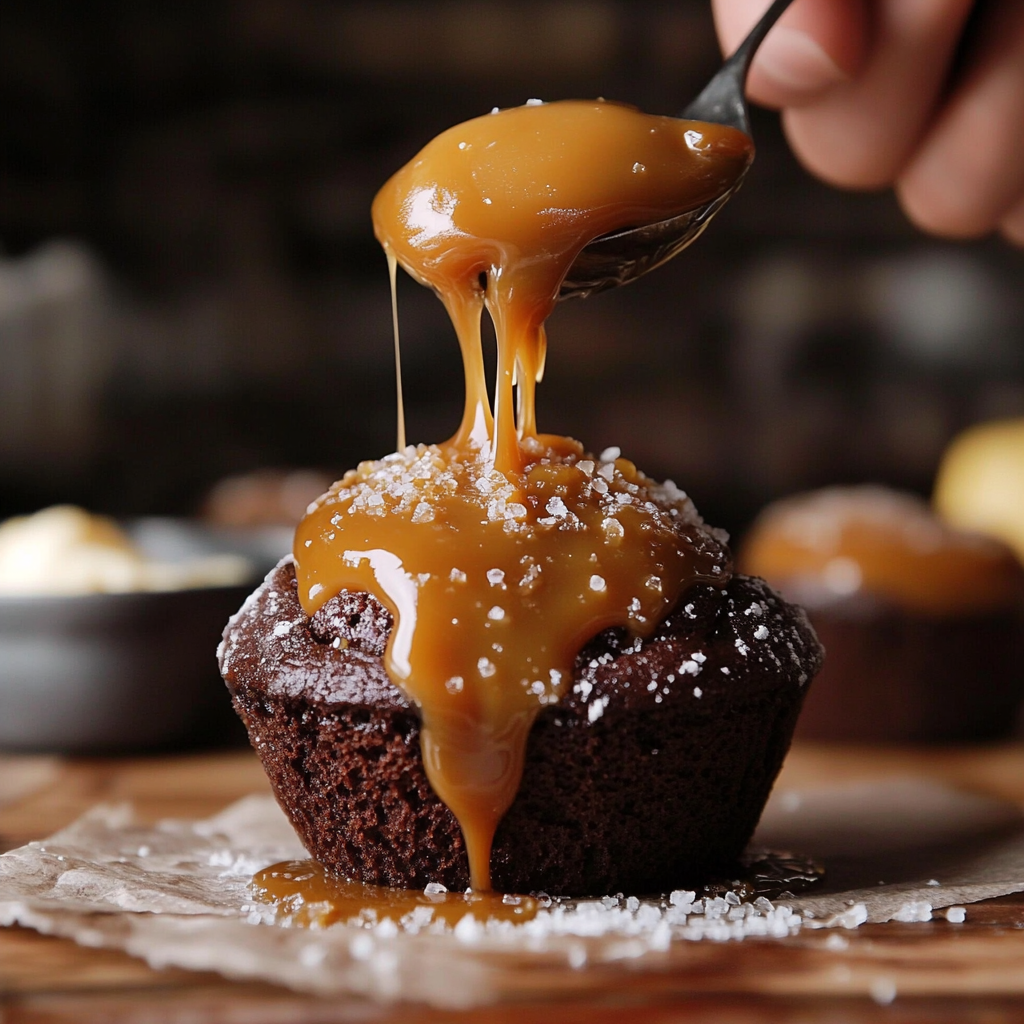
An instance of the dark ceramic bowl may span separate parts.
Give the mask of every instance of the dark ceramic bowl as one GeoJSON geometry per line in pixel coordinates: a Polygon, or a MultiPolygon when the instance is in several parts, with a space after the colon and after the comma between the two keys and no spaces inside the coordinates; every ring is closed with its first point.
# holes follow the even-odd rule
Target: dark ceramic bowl
{"type": "MultiPolygon", "coordinates": [[[[0,750],[87,753],[140,751],[233,743],[240,731],[218,671],[215,653],[225,624],[253,588],[262,560],[256,557],[252,577],[239,585],[171,591],[67,596],[0,597],[0,750]]],[[[211,533],[194,523],[147,519],[128,528],[149,555],[174,559],[217,552],[246,553],[246,538],[236,544],[222,533],[211,533]]]]}

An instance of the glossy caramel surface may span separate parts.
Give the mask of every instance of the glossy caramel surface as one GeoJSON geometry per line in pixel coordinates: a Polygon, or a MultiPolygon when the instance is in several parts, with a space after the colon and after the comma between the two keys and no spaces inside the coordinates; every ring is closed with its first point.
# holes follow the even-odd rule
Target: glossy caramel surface
{"type": "Polygon", "coordinates": [[[311,510],[297,530],[294,550],[301,602],[310,615],[342,589],[373,592],[392,612],[396,622],[384,657],[388,674],[422,712],[422,754],[431,786],[457,817],[466,839],[473,889],[490,888],[490,848],[496,826],[518,792],[527,733],[540,707],[559,699],[582,644],[608,626],[648,633],[694,581],[726,582],[730,568],[723,542],[703,526],[688,499],[672,485],[657,486],[614,450],[596,459],[571,439],[537,434],[533,387],[542,374],[546,342],[544,322],[554,306],[562,279],[581,247],[599,234],[683,212],[730,189],[752,158],[751,140],[733,129],[645,115],[625,106],[597,101],[525,106],[475,119],[441,134],[384,186],[373,204],[374,228],[388,256],[438,293],[452,317],[465,363],[466,399],[461,428],[445,445],[410,447],[346,474],[311,510]],[[479,319],[485,306],[495,323],[499,373],[491,405],[484,376],[479,319]]]}
{"type": "Polygon", "coordinates": [[[787,499],[770,506],[754,524],[736,559],[742,571],[763,578],[810,605],[860,595],[892,603],[909,611],[934,616],[980,614],[1019,606],[1024,600],[1024,570],[1008,547],[983,536],[953,529],[938,519],[922,499],[879,487],[832,488],[787,499]]]}

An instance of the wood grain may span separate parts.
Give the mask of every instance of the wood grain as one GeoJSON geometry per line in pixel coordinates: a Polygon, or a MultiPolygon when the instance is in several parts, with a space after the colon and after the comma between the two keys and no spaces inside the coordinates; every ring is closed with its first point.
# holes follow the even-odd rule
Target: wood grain
{"type": "MultiPolygon", "coordinates": [[[[706,1021],[739,1024],[784,1021],[1024,1021],[1024,896],[1018,895],[971,906],[966,924],[875,925],[844,933],[806,931],[786,941],[680,943],[658,958],[645,958],[641,970],[618,965],[597,970],[541,972],[510,1006],[488,1007],[462,1014],[407,1007],[380,1007],[357,1000],[318,1000],[266,986],[230,982],[213,975],[174,970],[156,971],[122,953],[84,948],[18,928],[0,929],[0,1022],[4,1024],[133,1021],[209,1024],[360,1021],[462,1022],[537,1022],[706,1021]]],[[[97,802],[132,801],[142,819],[208,816],[244,794],[268,792],[256,758],[246,752],[128,760],[65,761],[40,789],[0,809],[0,841],[6,848],[51,834],[97,802]]],[[[788,787],[913,775],[1024,803],[1024,745],[945,750],[841,749],[807,745],[793,749],[780,783],[788,787]]]]}

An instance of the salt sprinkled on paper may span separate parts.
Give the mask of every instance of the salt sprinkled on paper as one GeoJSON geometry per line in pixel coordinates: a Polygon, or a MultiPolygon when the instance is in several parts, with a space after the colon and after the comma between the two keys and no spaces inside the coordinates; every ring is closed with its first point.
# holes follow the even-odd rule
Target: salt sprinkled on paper
{"type": "MultiPolygon", "coordinates": [[[[752,937],[787,938],[806,928],[854,929],[870,920],[925,921],[947,893],[955,869],[947,864],[942,887],[919,887],[889,894],[872,889],[834,895],[745,899],[739,891],[701,899],[691,890],[678,890],[658,899],[616,893],[601,899],[556,901],[540,898],[537,916],[527,921],[460,919],[454,929],[425,904],[398,921],[375,919],[317,929],[297,927],[274,917],[274,907],[256,903],[248,886],[253,872],[273,862],[304,856],[283,814],[270,797],[249,798],[206,821],[138,825],[125,808],[99,808],[57,836],[0,856],[0,921],[23,923],[98,944],[122,947],[130,940],[134,952],[156,963],[218,970],[244,977],[256,977],[322,993],[353,992],[381,998],[417,998],[443,1005],[485,998],[495,983],[494,957],[506,953],[542,954],[570,967],[635,960],[669,948],[672,943],[697,941],[730,942],[752,937]]],[[[972,884],[972,896],[959,895],[943,914],[951,925],[965,921],[964,899],[1014,891],[1016,867],[979,879],[974,858],[963,885],[972,884]]],[[[871,995],[883,1004],[897,995],[893,978],[873,978],[871,995]]],[[[427,886],[423,894],[432,903],[453,899],[437,884],[427,886]]],[[[842,953],[849,943],[841,934],[831,934],[821,946],[842,953]]],[[[891,785],[877,788],[869,802],[873,809],[891,794],[891,785]]],[[[845,806],[842,789],[828,804],[845,806]]]]}

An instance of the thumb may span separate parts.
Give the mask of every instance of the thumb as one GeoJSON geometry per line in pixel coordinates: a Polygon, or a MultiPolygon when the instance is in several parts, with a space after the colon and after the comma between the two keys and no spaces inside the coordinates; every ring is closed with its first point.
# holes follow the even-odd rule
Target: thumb
{"type": "MultiPolygon", "coordinates": [[[[748,94],[754,102],[773,107],[800,106],[812,101],[832,87],[855,76],[866,56],[868,31],[865,0],[795,0],[764,40],[754,60],[748,81],[748,94]]],[[[769,5],[769,0],[711,0],[721,47],[726,55],[733,52],[769,5]]]]}

